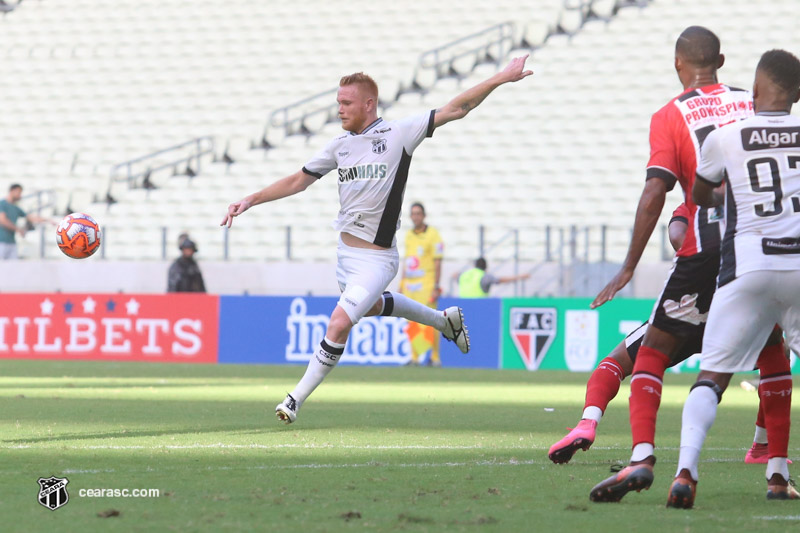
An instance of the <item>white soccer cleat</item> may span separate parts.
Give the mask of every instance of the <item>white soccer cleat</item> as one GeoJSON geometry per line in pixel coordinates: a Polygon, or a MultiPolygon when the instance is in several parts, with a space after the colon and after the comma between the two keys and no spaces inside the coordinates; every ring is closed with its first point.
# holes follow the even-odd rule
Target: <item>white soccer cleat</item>
{"type": "Polygon", "coordinates": [[[296,400],[288,393],[287,396],[284,400],[276,406],[276,416],[279,421],[289,424],[295,421],[297,416],[297,411],[298,409],[296,400]]]}
{"type": "Polygon", "coordinates": [[[441,333],[447,340],[455,342],[463,354],[469,353],[470,343],[467,329],[464,323],[463,313],[462,309],[456,306],[452,306],[444,310],[445,326],[441,333]]]}

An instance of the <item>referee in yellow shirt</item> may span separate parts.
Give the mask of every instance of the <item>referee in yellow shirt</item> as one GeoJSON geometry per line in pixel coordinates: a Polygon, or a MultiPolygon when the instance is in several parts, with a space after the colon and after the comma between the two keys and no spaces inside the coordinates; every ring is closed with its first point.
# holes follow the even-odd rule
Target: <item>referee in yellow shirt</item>
{"type": "MultiPolygon", "coordinates": [[[[441,264],[443,253],[443,242],[437,230],[425,224],[425,210],[423,205],[419,202],[412,204],[410,215],[414,227],[407,232],[405,240],[405,254],[400,285],[401,293],[418,302],[436,308],[438,299],[441,294],[440,284],[441,264]]],[[[411,346],[412,358],[409,365],[419,365],[420,356],[429,351],[428,365],[441,366],[439,351],[439,334],[434,328],[409,321],[407,332],[411,346]]]]}

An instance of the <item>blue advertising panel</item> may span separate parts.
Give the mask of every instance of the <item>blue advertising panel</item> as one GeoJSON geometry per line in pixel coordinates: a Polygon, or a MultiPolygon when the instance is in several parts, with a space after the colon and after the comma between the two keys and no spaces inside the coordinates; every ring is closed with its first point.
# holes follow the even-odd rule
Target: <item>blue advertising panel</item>
{"type": "MultiPolygon", "coordinates": [[[[220,304],[219,363],[281,364],[290,363],[306,364],[323,338],[328,319],[338,300],[334,297],[287,297],[221,296],[220,304]]],[[[473,300],[442,299],[440,308],[458,304],[463,308],[473,347],[468,355],[461,354],[455,344],[441,340],[441,359],[443,367],[480,368],[498,368],[500,348],[500,299],[473,300]]],[[[410,344],[406,332],[407,320],[396,317],[369,317],[361,320],[352,330],[341,364],[378,365],[401,365],[410,361],[410,344]]]]}

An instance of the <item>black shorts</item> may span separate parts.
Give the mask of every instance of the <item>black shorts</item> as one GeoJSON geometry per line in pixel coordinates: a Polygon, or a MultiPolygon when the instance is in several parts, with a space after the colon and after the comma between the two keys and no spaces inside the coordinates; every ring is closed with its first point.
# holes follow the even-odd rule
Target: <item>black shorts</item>
{"type": "MultiPolygon", "coordinates": [[[[694,333],[683,342],[669,366],[674,366],[684,361],[693,355],[701,352],[702,346],[703,329],[694,333]]],[[[645,322],[629,334],[624,340],[627,352],[632,362],[634,363],[649,323],[645,322]]]]}
{"type": "Polygon", "coordinates": [[[719,269],[719,252],[697,254],[690,257],[681,257],[677,258],[650,318],[650,323],[657,328],[681,339],[688,340],[698,334],[702,337],[711,303],[716,287],[716,282],[719,269]]]}

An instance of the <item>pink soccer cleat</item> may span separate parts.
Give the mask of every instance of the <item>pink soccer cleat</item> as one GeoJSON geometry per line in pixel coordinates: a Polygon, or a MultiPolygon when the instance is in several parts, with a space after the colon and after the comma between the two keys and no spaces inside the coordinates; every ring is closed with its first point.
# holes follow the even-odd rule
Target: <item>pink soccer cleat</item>
{"type": "Polygon", "coordinates": [[[557,464],[568,463],[574,454],[579,449],[588,450],[595,440],[597,421],[586,419],[582,419],[575,428],[571,429],[567,435],[551,447],[548,453],[550,460],[557,464]]]}
{"type": "MultiPolygon", "coordinates": [[[[754,442],[750,449],[747,451],[744,462],[748,464],[767,464],[769,459],[768,454],[768,445],[754,442]]],[[[791,465],[792,461],[787,459],[787,463],[791,465]]]]}

